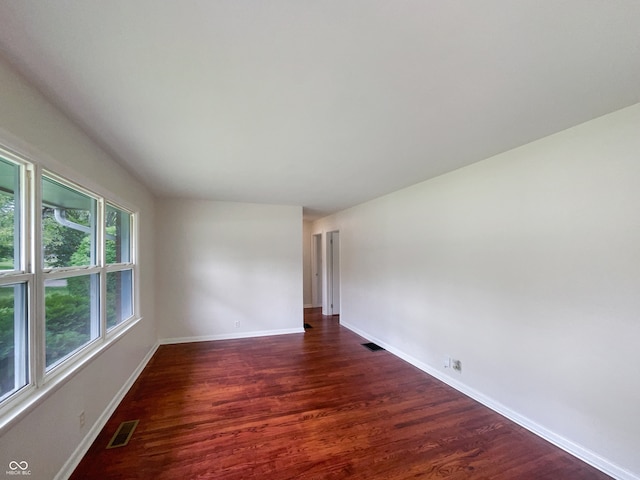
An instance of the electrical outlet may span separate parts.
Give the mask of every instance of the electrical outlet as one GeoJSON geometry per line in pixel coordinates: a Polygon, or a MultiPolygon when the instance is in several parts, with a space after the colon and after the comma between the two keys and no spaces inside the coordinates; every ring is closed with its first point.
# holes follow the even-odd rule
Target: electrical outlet
{"type": "Polygon", "coordinates": [[[447,356],[446,356],[442,358],[442,366],[445,368],[450,368],[451,366],[451,358],[447,356]]]}
{"type": "Polygon", "coordinates": [[[240,326],[240,321],[238,320],[236,321],[235,322],[235,328],[239,328],[240,326]]]}
{"type": "Polygon", "coordinates": [[[452,359],[451,362],[451,366],[453,370],[458,372],[461,373],[462,368],[460,360],[452,359]]]}
{"type": "Polygon", "coordinates": [[[83,410],[79,415],[79,425],[80,429],[84,428],[86,420],[85,412],[83,410]]]}

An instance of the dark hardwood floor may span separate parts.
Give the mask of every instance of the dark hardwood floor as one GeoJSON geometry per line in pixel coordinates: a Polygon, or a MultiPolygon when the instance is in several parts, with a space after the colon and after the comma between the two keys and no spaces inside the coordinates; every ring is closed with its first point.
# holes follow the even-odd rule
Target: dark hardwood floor
{"type": "Polygon", "coordinates": [[[609,477],[385,351],[371,351],[360,345],[366,340],[340,326],[337,320],[313,310],[306,313],[305,320],[311,327],[303,334],[161,346],[75,471],[71,479],[270,479],[507,479],[566,480],[603,479],[609,477]],[[107,445],[121,421],[140,420],[128,446],[107,450],[107,445]]]}

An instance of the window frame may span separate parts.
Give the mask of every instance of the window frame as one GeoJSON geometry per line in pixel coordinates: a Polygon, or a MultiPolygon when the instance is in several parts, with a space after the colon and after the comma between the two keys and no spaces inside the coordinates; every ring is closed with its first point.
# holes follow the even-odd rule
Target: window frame
{"type": "MultiPolygon", "coordinates": [[[[80,186],[63,178],[48,170],[43,169],[38,177],[41,195],[43,182],[48,179],[66,188],[77,192],[88,197],[94,201],[92,214],[97,218],[92,220],[91,232],[95,262],[89,265],[54,267],[46,267],[42,255],[38,264],[42,274],[41,280],[38,284],[44,314],[40,327],[43,331],[44,343],[44,374],[45,382],[50,376],[55,375],[57,369],[63,369],[76,355],[81,354],[84,350],[103,337],[102,315],[101,311],[103,302],[102,289],[103,264],[102,260],[103,252],[101,246],[101,227],[102,211],[104,203],[101,198],[80,186]],[[97,335],[86,342],[81,346],[73,350],[51,365],[47,365],[46,312],[46,282],[49,280],[66,279],[97,274],[97,284],[98,295],[96,299],[92,294],[90,300],[91,304],[90,308],[91,314],[90,323],[94,324],[89,329],[97,329],[97,335]]],[[[40,223],[42,223],[42,211],[45,200],[41,198],[38,206],[40,223]]],[[[42,238],[42,224],[39,230],[41,235],[39,246],[41,253],[44,249],[42,238]]]]}
{"type": "Polygon", "coordinates": [[[0,285],[25,283],[27,335],[27,384],[0,399],[0,435],[34,407],[74,376],[85,366],[131,330],[141,319],[138,284],[139,270],[137,258],[138,236],[138,210],[92,182],[82,178],[77,174],[38,152],[34,155],[25,154],[25,147],[19,150],[10,148],[0,138],[0,157],[20,167],[21,206],[20,211],[20,270],[0,271],[0,285]],[[73,189],[96,200],[95,239],[96,265],[44,268],[42,229],[42,182],[44,177],[73,189]],[[45,283],[47,279],[65,278],[96,273],[98,280],[98,335],[47,368],[46,361],[45,283]],[[105,247],[105,211],[108,204],[130,214],[130,261],[122,264],[107,265],[105,247]],[[107,272],[120,270],[132,270],[132,316],[107,330],[106,306],[107,272]]]}

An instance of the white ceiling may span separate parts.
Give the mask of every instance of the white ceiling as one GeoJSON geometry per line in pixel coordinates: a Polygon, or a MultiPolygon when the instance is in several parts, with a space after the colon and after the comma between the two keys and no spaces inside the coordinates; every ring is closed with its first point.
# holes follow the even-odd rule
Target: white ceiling
{"type": "Polygon", "coordinates": [[[0,47],[7,59],[91,136],[159,195],[304,206],[308,218],[333,212],[449,171],[640,101],[640,0],[447,0],[268,0],[59,0],[0,0],[0,47]]]}

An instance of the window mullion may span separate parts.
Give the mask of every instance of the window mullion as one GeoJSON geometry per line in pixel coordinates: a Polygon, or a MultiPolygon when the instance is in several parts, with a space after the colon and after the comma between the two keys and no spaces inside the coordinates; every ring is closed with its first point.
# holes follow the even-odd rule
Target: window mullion
{"type": "Polygon", "coordinates": [[[42,193],[41,188],[42,168],[35,164],[30,171],[29,192],[28,199],[30,203],[28,210],[31,216],[29,224],[30,232],[29,258],[29,268],[34,277],[30,289],[30,303],[32,315],[30,315],[32,374],[36,387],[43,386],[45,374],[45,325],[44,288],[41,209],[42,193]]]}
{"type": "Polygon", "coordinates": [[[28,273],[24,272],[20,272],[10,275],[0,275],[0,286],[13,284],[18,283],[27,283],[31,282],[33,278],[33,274],[28,273]]]}
{"type": "Polygon", "coordinates": [[[134,268],[134,263],[117,263],[115,264],[109,264],[105,266],[107,272],[112,272],[126,270],[130,270],[134,268]]]}
{"type": "MultiPolygon", "coordinates": [[[[18,189],[20,193],[18,234],[19,256],[17,268],[23,273],[13,276],[21,284],[21,288],[13,288],[18,291],[19,300],[15,302],[25,323],[21,329],[21,338],[15,337],[27,351],[20,354],[21,362],[20,369],[22,373],[26,385],[36,385],[35,366],[32,353],[35,347],[34,336],[34,321],[31,314],[34,307],[33,287],[34,283],[32,249],[30,243],[32,228],[30,223],[31,213],[34,174],[32,166],[21,163],[18,189]]],[[[16,367],[16,378],[19,372],[16,367]]]]}
{"type": "Polygon", "coordinates": [[[140,293],[139,270],[139,253],[138,246],[139,230],[138,214],[132,214],[130,226],[131,230],[131,256],[130,260],[133,264],[132,270],[133,280],[132,290],[133,312],[134,316],[139,317],[141,316],[139,297],[140,293]]]}
{"type": "Polygon", "coordinates": [[[14,389],[16,390],[29,383],[27,376],[29,375],[29,359],[28,352],[24,352],[24,348],[28,348],[28,317],[25,310],[27,306],[26,301],[27,290],[26,284],[23,283],[14,285],[14,343],[15,347],[14,364],[14,389]]]}
{"type": "Polygon", "coordinates": [[[88,275],[102,272],[102,268],[97,266],[95,267],[90,267],[80,267],[58,268],[48,269],[42,272],[43,280],[51,280],[63,278],[72,278],[78,276],[88,275]]]}
{"type": "Polygon", "coordinates": [[[106,254],[105,241],[106,235],[105,226],[106,204],[102,198],[98,203],[97,228],[97,252],[98,264],[100,268],[99,281],[99,315],[100,335],[103,340],[106,340],[107,326],[107,312],[106,301],[107,291],[106,254]]]}

